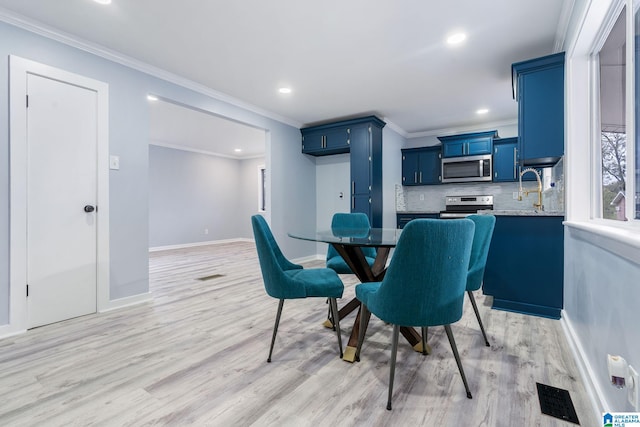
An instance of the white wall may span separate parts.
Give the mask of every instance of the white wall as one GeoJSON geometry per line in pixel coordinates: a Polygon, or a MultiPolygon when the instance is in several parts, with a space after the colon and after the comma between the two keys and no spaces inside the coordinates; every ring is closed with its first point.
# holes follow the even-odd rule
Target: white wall
{"type": "Polygon", "coordinates": [[[609,384],[606,361],[606,353],[622,355],[634,366],[640,366],[640,335],[637,330],[640,323],[640,280],[640,232],[628,224],[612,224],[592,219],[592,207],[595,194],[591,171],[599,173],[598,166],[593,160],[594,140],[592,123],[593,99],[588,91],[596,89],[591,71],[590,56],[612,6],[618,0],[576,0],[567,35],[565,49],[567,53],[566,72],[566,143],[565,166],[567,215],[565,243],[564,311],[562,321],[575,352],[576,359],[592,394],[595,418],[602,411],[634,411],[626,399],[626,390],[617,390],[609,384]]]}
{"type": "Polygon", "coordinates": [[[299,128],[215,97],[215,93],[176,78],[180,84],[159,78],[92,53],[90,48],[80,49],[42,35],[8,24],[0,21],[0,101],[0,128],[6,130],[0,133],[0,233],[0,334],[9,333],[9,257],[9,196],[8,189],[9,151],[8,126],[9,120],[8,101],[8,55],[16,55],[108,83],[110,105],[109,114],[110,154],[120,155],[120,171],[110,171],[110,297],[112,301],[145,293],[149,290],[148,273],[149,222],[148,203],[148,182],[149,168],[148,140],[149,107],[145,96],[149,93],[266,130],[267,142],[266,162],[270,187],[269,213],[272,229],[284,253],[289,257],[299,257],[315,253],[315,244],[288,238],[286,232],[292,228],[315,227],[316,222],[315,173],[314,163],[301,153],[301,140],[299,128]]]}
{"type": "Polygon", "coordinates": [[[258,186],[258,164],[264,164],[264,158],[245,161],[151,145],[149,149],[149,244],[151,248],[239,238],[251,238],[250,216],[257,212],[258,186]]]}

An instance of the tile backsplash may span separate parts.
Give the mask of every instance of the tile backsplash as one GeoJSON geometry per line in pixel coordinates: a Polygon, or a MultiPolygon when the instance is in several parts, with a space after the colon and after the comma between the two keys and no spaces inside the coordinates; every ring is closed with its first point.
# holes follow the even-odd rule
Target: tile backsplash
{"type": "MultiPolygon", "coordinates": [[[[459,195],[494,195],[494,210],[514,210],[533,209],[533,203],[537,201],[537,194],[531,193],[528,197],[523,195],[523,201],[518,201],[513,194],[518,192],[519,182],[503,183],[465,183],[419,186],[406,186],[396,185],[396,211],[401,212],[438,212],[445,209],[445,197],[459,195]]],[[[564,186],[563,159],[552,168],[544,169],[543,188],[543,203],[546,211],[555,211],[564,212],[564,186]]],[[[523,189],[536,188],[536,183],[531,181],[523,182],[523,189]]]]}

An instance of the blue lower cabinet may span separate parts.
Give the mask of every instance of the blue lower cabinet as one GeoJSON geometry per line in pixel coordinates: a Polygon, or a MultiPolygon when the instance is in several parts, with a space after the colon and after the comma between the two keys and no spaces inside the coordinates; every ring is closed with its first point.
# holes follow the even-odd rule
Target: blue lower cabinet
{"type": "Polygon", "coordinates": [[[487,260],[482,293],[493,296],[493,308],[550,318],[559,319],[563,305],[564,228],[562,224],[564,217],[556,216],[496,216],[496,224],[487,260]]]}
{"type": "Polygon", "coordinates": [[[407,223],[414,219],[426,218],[435,219],[439,218],[439,213],[397,213],[397,228],[402,230],[407,223]]]}

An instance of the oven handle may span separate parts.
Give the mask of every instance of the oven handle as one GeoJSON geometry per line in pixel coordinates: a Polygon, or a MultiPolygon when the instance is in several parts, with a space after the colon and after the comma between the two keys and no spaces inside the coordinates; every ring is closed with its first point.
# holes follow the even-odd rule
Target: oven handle
{"type": "Polygon", "coordinates": [[[440,220],[441,219],[455,219],[464,218],[470,215],[472,215],[472,213],[455,213],[451,212],[447,213],[442,211],[439,215],[440,220]]]}

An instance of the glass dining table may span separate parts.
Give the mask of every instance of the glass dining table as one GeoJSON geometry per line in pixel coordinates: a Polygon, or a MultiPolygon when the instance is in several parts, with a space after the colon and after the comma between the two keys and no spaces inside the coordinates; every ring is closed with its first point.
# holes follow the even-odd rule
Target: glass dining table
{"type": "MultiPolygon", "coordinates": [[[[353,272],[362,283],[382,281],[386,271],[387,261],[391,249],[395,247],[402,230],[393,228],[335,228],[323,230],[309,229],[289,232],[288,236],[297,239],[331,244],[342,257],[353,272]],[[376,249],[376,257],[373,264],[369,265],[362,251],[362,247],[372,247],[376,249]]],[[[354,363],[360,324],[360,302],[355,297],[339,310],[339,319],[341,320],[352,312],[358,309],[358,311],[350,337],[344,352],[343,360],[354,363]]],[[[401,333],[417,352],[423,352],[421,336],[414,328],[407,327],[401,327],[401,333]]],[[[326,321],[325,326],[332,327],[331,321],[326,321]]],[[[426,353],[430,353],[430,349],[427,345],[426,353]]]]}

